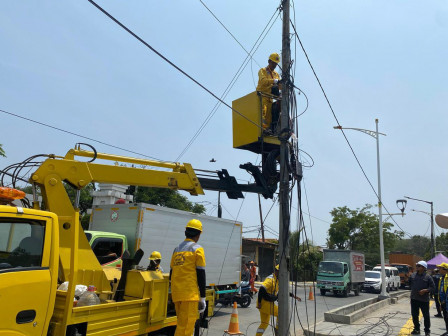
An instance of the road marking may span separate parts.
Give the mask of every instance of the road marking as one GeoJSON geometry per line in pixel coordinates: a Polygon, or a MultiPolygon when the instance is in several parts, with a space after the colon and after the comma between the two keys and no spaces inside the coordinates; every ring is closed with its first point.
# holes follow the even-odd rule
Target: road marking
{"type": "MultiPolygon", "coordinates": [[[[411,319],[410,317],[404,326],[403,324],[403,326],[398,334],[398,336],[403,336],[410,335],[410,334],[414,327],[414,325],[411,316],[411,319]]],[[[420,310],[419,311],[419,320],[421,320],[422,316],[422,314],[420,310]]],[[[429,309],[434,303],[434,301],[430,301],[430,305],[429,309]]]]}

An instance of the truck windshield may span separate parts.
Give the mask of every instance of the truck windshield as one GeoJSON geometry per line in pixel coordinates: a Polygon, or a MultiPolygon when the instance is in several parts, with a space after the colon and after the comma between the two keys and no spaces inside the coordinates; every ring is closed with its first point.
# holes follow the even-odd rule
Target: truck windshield
{"type": "Polygon", "coordinates": [[[408,273],[409,271],[409,266],[405,265],[392,265],[398,269],[399,273],[408,273]]]}
{"type": "Polygon", "coordinates": [[[341,262],[320,262],[318,269],[319,274],[320,273],[335,274],[342,274],[343,270],[343,267],[341,262]]]}
{"type": "Polygon", "coordinates": [[[381,274],[377,272],[370,271],[366,271],[365,273],[365,277],[368,278],[378,278],[378,280],[381,276],[381,274]]]}

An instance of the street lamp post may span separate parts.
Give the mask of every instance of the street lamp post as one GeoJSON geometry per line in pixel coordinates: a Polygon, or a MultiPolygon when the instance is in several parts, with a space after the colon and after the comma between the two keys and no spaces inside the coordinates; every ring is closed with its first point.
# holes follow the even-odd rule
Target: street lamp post
{"type": "Polygon", "coordinates": [[[412,200],[423,202],[431,205],[431,211],[430,215],[431,219],[431,258],[434,258],[435,254],[435,250],[436,250],[435,246],[434,231],[434,223],[433,206],[433,202],[414,198],[406,196],[403,197],[412,200]]]}
{"type": "Polygon", "coordinates": [[[378,130],[378,119],[375,119],[376,127],[376,131],[367,130],[363,129],[355,128],[348,128],[340,126],[334,126],[335,129],[349,129],[359,131],[369,135],[376,139],[377,155],[377,164],[378,186],[378,200],[379,222],[379,230],[380,250],[381,272],[381,279],[382,281],[381,292],[378,299],[384,299],[389,297],[389,295],[386,291],[385,263],[384,248],[383,234],[382,211],[381,188],[380,162],[379,145],[379,136],[380,134],[385,136],[387,134],[379,133],[378,130]]]}

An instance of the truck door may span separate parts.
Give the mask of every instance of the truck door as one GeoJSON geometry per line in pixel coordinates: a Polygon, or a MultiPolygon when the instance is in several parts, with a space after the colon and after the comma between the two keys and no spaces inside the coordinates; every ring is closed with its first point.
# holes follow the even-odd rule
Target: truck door
{"type": "Polygon", "coordinates": [[[121,238],[103,237],[94,238],[93,242],[90,242],[92,250],[97,258],[101,265],[106,266],[121,267],[121,259],[123,252],[123,241],[121,238]]]}
{"type": "Polygon", "coordinates": [[[22,216],[15,214],[0,214],[0,309],[1,313],[0,334],[9,335],[41,335],[46,334],[46,330],[53,311],[55,287],[57,282],[56,275],[57,269],[50,270],[50,262],[55,263],[54,256],[50,257],[51,251],[51,232],[46,232],[47,227],[52,228],[51,223],[52,219],[39,216],[22,216]],[[46,234],[49,238],[46,242],[46,234]]]}

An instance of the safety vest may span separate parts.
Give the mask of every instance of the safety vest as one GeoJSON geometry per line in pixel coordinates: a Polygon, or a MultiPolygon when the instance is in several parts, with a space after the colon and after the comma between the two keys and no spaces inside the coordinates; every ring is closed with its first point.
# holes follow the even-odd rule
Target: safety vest
{"type": "Polygon", "coordinates": [[[204,251],[202,247],[190,239],[186,239],[177,247],[175,249],[172,256],[170,266],[172,271],[171,276],[171,293],[173,302],[182,301],[199,301],[199,293],[196,269],[205,269],[206,264],[204,251]]]}
{"type": "Polygon", "coordinates": [[[258,84],[256,90],[259,91],[269,94],[271,94],[271,89],[274,83],[274,79],[275,79],[279,80],[280,78],[279,74],[275,71],[271,71],[266,68],[261,68],[258,73],[259,79],[258,84]]]}

